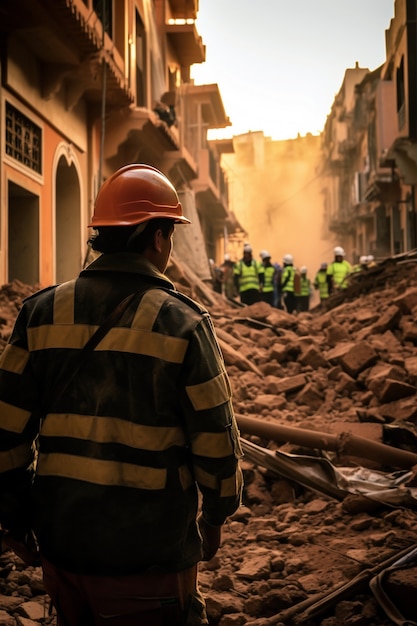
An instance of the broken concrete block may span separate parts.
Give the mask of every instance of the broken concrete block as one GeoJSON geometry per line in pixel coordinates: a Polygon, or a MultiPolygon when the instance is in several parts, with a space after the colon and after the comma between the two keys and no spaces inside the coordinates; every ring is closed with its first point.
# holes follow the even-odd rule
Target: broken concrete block
{"type": "Polygon", "coordinates": [[[374,364],[378,359],[378,355],[374,349],[366,342],[361,342],[356,344],[340,358],[340,364],[345,371],[353,377],[356,377],[360,372],[374,364]]]}
{"type": "Polygon", "coordinates": [[[299,390],[306,384],[307,380],[304,374],[300,374],[295,376],[282,378],[278,386],[278,392],[281,393],[288,394],[299,390]]]}
{"type": "Polygon", "coordinates": [[[374,379],[370,382],[369,387],[373,393],[377,396],[380,402],[390,402],[413,395],[417,392],[417,388],[401,381],[393,379],[380,377],[374,379]]]}
{"type": "Polygon", "coordinates": [[[397,305],[391,305],[381,316],[377,316],[378,319],[372,325],[370,329],[372,333],[376,334],[379,333],[383,333],[388,330],[392,330],[397,327],[402,315],[401,310],[397,305]]]}

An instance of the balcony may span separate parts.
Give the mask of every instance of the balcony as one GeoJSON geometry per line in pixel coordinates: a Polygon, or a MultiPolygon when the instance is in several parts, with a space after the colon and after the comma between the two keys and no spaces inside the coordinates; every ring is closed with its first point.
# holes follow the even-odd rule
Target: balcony
{"type": "Polygon", "coordinates": [[[146,162],[161,169],[164,158],[167,153],[177,153],[179,149],[178,131],[175,127],[170,127],[153,112],[144,107],[116,112],[107,119],[106,127],[105,158],[114,170],[126,163],[133,162],[146,162]]]}
{"type": "Polygon", "coordinates": [[[133,99],[128,87],[124,62],[109,36],[105,34],[103,46],[102,25],[97,16],[91,13],[81,0],[3,0],[0,6],[0,35],[8,37],[10,50],[15,43],[22,42],[38,62],[41,68],[42,92],[44,98],[49,99],[61,89],[65,89],[68,109],[76,105],[81,96],[90,104],[100,105],[102,97],[102,60],[106,66],[106,106],[110,108],[126,106],[132,103],[133,99]]]}
{"type": "Polygon", "coordinates": [[[183,18],[188,19],[196,19],[198,11],[198,0],[169,0],[170,10],[171,8],[171,14],[174,19],[179,19],[183,18]]]}
{"type": "Polygon", "coordinates": [[[204,63],[206,56],[206,50],[205,46],[202,42],[202,38],[198,34],[194,20],[190,19],[180,19],[176,20],[172,19],[165,26],[165,30],[168,40],[177,56],[179,62],[182,67],[188,67],[196,63],[204,63]]]}
{"type": "Polygon", "coordinates": [[[372,223],[374,219],[374,211],[375,203],[365,202],[360,202],[355,206],[356,214],[356,220],[359,222],[372,223]]]}
{"type": "Polygon", "coordinates": [[[355,229],[352,217],[348,217],[344,212],[339,215],[332,216],[329,222],[329,230],[339,235],[345,235],[354,233],[355,229]]]}
{"type": "Polygon", "coordinates": [[[417,141],[414,140],[408,137],[398,137],[387,152],[386,158],[392,160],[398,169],[405,184],[413,185],[417,185],[417,141]]]}
{"type": "Polygon", "coordinates": [[[203,208],[208,211],[213,218],[225,220],[228,216],[227,203],[227,186],[225,182],[223,170],[222,172],[219,162],[211,150],[207,149],[201,149],[198,154],[198,175],[196,180],[192,181],[192,187],[196,194],[200,210],[203,208]]]}

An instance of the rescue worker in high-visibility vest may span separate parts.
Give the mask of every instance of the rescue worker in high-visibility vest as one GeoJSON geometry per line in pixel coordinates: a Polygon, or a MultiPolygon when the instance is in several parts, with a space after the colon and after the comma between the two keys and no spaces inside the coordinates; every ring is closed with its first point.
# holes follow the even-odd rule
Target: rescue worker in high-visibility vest
{"type": "Polygon", "coordinates": [[[327,274],[329,277],[329,293],[331,294],[337,291],[343,290],[347,288],[349,283],[349,276],[352,272],[352,266],[345,258],[345,252],[343,248],[337,245],[334,249],[334,261],[328,265],[327,274]]]}
{"type": "Polygon", "coordinates": [[[311,293],[311,281],[307,274],[308,270],[306,266],[301,266],[299,272],[300,276],[298,292],[296,292],[297,304],[297,312],[305,312],[309,310],[310,299],[311,293]]]}
{"type": "Polygon", "coordinates": [[[320,303],[324,303],[329,297],[329,280],[327,274],[327,269],[328,265],[326,262],[322,262],[316,274],[314,281],[314,287],[319,293],[320,303]]]}
{"type": "Polygon", "coordinates": [[[221,544],[222,525],[241,505],[242,473],[238,463],[242,454],[226,368],[209,313],[203,306],[179,292],[165,274],[171,255],[175,228],[187,223],[175,188],[162,172],[146,164],[128,164],[108,177],[98,192],[91,221],[91,249],[101,254],[74,279],[42,290],[25,300],[0,360],[0,518],[4,542],[30,562],[38,557],[32,531],[37,539],[45,587],[57,612],[57,623],[63,626],[145,626],[156,625],[183,626],[208,624],[204,599],[198,589],[198,561],[212,559],[221,544]]]}
{"type": "Polygon", "coordinates": [[[261,296],[261,300],[273,306],[274,306],[275,277],[277,272],[276,266],[271,263],[271,254],[267,250],[263,250],[259,253],[264,267],[264,283],[261,296]]]}
{"type": "Polygon", "coordinates": [[[296,311],[297,303],[296,297],[294,292],[296,271],[294,266],[293,255],[286,253],[283,257],[283,267],[281,275],[281,291],[282,291],[285,308],[288,313],[292,313],[296,311]]]}
{"type": "Polygon", "coordinates": [[[235,263],[234,270],[234,278],[236,287],[240,296],[241,304],[250,305],[260,301],[264,283],[264,268],[263,264],[255,260],[252,255],[252,246],[249,244],[244,244],[243,257],[235,263]]]}
{"type": "Polygon", "coordinates": [[[359,259],[359,263],[353,266],[352,273],[356,273],[362,271],[367,271],[368,269],[368,256],[365,255],[361,255],[359,259]]]}

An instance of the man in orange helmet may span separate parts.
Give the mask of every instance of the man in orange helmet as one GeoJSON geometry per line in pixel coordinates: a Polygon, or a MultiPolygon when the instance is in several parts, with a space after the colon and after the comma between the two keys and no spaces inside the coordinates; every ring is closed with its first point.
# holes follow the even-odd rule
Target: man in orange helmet
{"type": "Polygon", "coordinates": [[[0,360],[0,518],[6,541],[17,550],[32,549],[29,539],[35,533],[47,590],[56,609],[60,626],[171,626],[207,624],[204,601],[197,586],[197,563],[212,558],[220,545],[222,524],[239,507],[242,489],[239,436],[232,406],[229,380],[209,315],[205,309],[176,290],[164,274],[171,252],[175,224],[188,224],[174,187],[162,173],[148,165],[132,164],[120,169],[105,182],[98,193],[90,226],[95,230],[90,244],[100,255],[76,279],[38,292],[23,303],[9,342],[0,360]]]}

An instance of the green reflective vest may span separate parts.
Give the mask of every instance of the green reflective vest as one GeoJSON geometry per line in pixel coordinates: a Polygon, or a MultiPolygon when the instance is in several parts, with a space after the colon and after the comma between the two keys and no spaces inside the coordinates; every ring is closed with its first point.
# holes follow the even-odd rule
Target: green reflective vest
{"type": "Polygon", "coordinates": [[[311,283],[310,279],[303,275],[301,275],[300,278],[300,291],[299,295],[304,296],[308,296],[310,295],[311,287],[311,283]]]}
{"type": "Polygon", "coordinates": [[[271,263],[270,265],[264,266],[264,274],[265,276],[263,290],[264,293],[270,293],[274,291],[274,281],[273,283],[274,276],[276,271],[274,266],[271,263]]]}
{"type": "Polygon", "coordinates": [[[314,285],[319,291],[320,299],[325,299],[329,297],[329,294],[327,278],[327,274],[326,270],[319,270],[316,275],[314,285]]]}
{"type": "Polygon", "coordinates": [[[259,275],[264,273],[264,268],[262,264],[253,259],[252,260],[249,266],[242,260],[236,263],[234,269],[234,275],[239,277],[239,293],[253,289],[259,290],[260,284],[259,279],[259,275]]]}
{"type": "Polygon", "coordinates": [[[328,275],[332,276],[333,280],[334,287],[340,289],[346,289],[348,286],[348,276],[352,271],[352,267],[350,263],[344,259],[341,262],[335,261],[331,263],[328,267],[327,272],[328,275]]]}
{"type": "Polygon", "coordinates": [[[281,277],[282,292],[294,292],[294,279],[296,271],[293,265],[286,265],[283,269],[281,277]]]}

